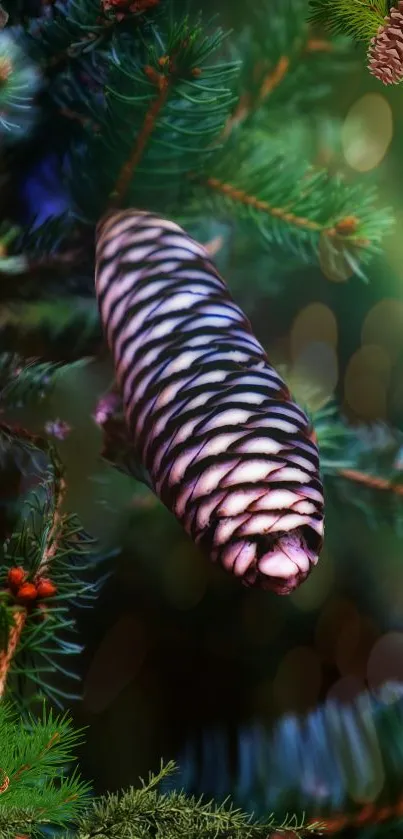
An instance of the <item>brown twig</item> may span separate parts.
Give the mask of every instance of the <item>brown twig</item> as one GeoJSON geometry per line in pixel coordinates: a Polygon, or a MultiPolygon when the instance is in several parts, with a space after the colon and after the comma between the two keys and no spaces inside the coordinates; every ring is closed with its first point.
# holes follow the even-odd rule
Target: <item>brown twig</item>
{"type": "Polygon", "coordinates": [[[10,783],[10,779],[4,769],[0,768],[1,778],[0,790],[0,794],[4,793],[8,788],[10,783]]]}
{"type": "MultiPolygon", "coordinates": [[[[233,200],[253,208],[273,217],[279,218],[283,221],[306,230],[316,231],[323,234],[328,237],[333,238],[339,237],[342,239],[354,234],[359,225],[359,220],[354,217],[347,216],[339,220],[336,224],[331,227],[326,228],[321,224],[305,217],[301,217],[289,211],[288,207],[275,207],[268,202],[257,198],[256,196],[250,195],[245,191],[222,181],[216,178],[210,177],[205,181],[206,185],[215,190],[224,194],[233,200]]],[[[368,246],[370,240],[354,237],[354,244],[357,246],[368,246]]]]}
{"type": "MultiPolygon", "coordinates": [[[[251,112],[256,110],[261,107],[266,99],[279,85],[283,80],[288,72],[291,64],[291,58],[286,55],[281,55],[274,68],[264,74],[261,80],[259,91],[256,97],[246,92],[241,95],[235,110],[233,114],[228,119],[223,132],[222,138],[227,138],[233,127],[243,121],[251,112]]],[[[303,48],[301,49],[300,54],[320,52],[330,52],[334,49],[331,42],[327,40],[316,38],[308,38],[303,48]]],[[[255,81],[262,72],[262,62],[258,62],[254,69],[254,74],[255,81]]]]}
{"type": "Polygon", "coordinates": [[[398,801],[394,804],[377,807],[376,805],[368,804],[356,813],[352,814],[339,814],[328,820],[321,820],[326,833],[337,833],[349,827],[353,827],[360,828],[367,824],[377,824],[385,821],[389,819],[395,819],[403,817],[403,797],[399,797],[398,801]]]}
{"type": "Polygon", "coordinates": [[[257,106],[260,106],[263,102],[281,82],[285,76],[290,66],[290,59],[286,56],[281,56],[274,69],[264,76],[263,80],[260,87],[257,102],[257,106]]]}
{"type": "Polygon", "coordinates": [[[85,116],[74,110],[67,107],[60,107],[59,110],[60,115],[66,118],[77,122],[81,124],[83,128],[90,128],[93,133],[99,133],[100,129],[100,125],[94,121],[91,117],[85,116]]]}
{"type": "Polygon", "coordinates": [[[364,485],[373,489],[385,491],[389,491],[397,495],[403,496],[403,484],[395,484],[387,479],[367,474],[358,470],[348,469],[341,469],[338,474],[344,478],[364,485]]]}
{"type": "MultiPolygon", "coordinates": [[[[55,732],[52,736],[48,742],[38,755],[39,760],[54,744],[54,743],[60,739],[60,736],[58,732],[55,732]]],[[[32,768],[32,764],[27,763],[18,768],[15,773],[10,777],[10,781],[15,781],[19,779],[24,772],[28,771],[32,768]]]]}
{"type": "Polygon", "coordinates": [[[16,608],[13,612],[13,626],[10,630],[7,647],[5,651],[0,651],[0,700],[4,695],[8,676],[12,662],[17,650],[26,621],[27,613],[25,609],[16,608]]]}
{"type": "Polygon", "coordinates": [[[145,75],[156,85],[158,92],[156,99],[151,103],[146,113],[142,129],[136,138],[134,146],[128,159],[123,166],[120,172],[114,189],[111,195],[111,208],[120,206],[129,186],[136,168],[138,165],[144,153],[148,141],[154,129],[158,116],[166,101],[170,88],[170,80],[169,76],[159,73],[150,66],[147,65],[144,69],[145,75]]]}
{"type": "Polygon", "coordinates": [[[286,208],[272,206],[270,203],[257,198],[256,196],[250,195],[245,191],[237,188],[231,184],[226,183],[216,178],[211,177],[206,180],[206,184],[211,188],[226,195],[233,200],[254,208],[274,217],[278,217],[285,221],[289,222],[306,229],[321,231],[324,228],[319,223],[306,218],[297,216],[293,213],[288,212],[286,208]]]}
{"type": "Polygon", "coordinates": [[[48,570],[52,560],[57,550],[60,533],[63,527],[65,518],[61,511],[63,504],[67,486],[64,478],[55,476],[54,478],[55,484],[55,501],[52,516],[52,522],[48,534],[44,551],[35,575],[35,581],[43,576],[48,570]]]}

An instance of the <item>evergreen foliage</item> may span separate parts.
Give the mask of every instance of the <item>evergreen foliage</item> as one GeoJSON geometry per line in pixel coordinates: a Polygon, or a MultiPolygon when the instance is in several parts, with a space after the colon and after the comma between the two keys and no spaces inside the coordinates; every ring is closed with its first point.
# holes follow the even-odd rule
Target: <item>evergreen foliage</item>
{"type": "MultiPolygon", "coordinates": [[[[369,181],[319,166],[304,119],[326,109],[326,99],[336,78],[348,79],[360,59],[350,41],[370,41],[389,9],[388,0],[310,0],[288,0],[260,0],[251,7],[249,26],[229,34],[213,20],[168,1],[59,0],[48,10],[19,0],[5,2],[9,23],[0,33],[0,113],[1,167],[0,287],[2,347],[0,358],[0,466],[11,461],[23,488],[17,506],[7,508],[5,540],[0,555],[0,839],[42,835],[45,828],[65,827],[75,839],[163,839],[263,839],[272,834],[303,836],[326,830],[326,825],[298,816],[267,816],[272,802],[279,814],[291,803],[296,810],[319,803],[314,765],[307,797],[298,786],[306,768],[306,753],[319,755],[329,785],[327,827],[336,833],[347,825],[345,817],[329,822],[334,810],[347,807],[346,785],[353,762],[366,782],[373,755],[367,745],[375,727],[384,746],[384,759],[394,778],[395,801],[388,803],[385,822],[400,816],[398,785],[403,773],[401,749],[401,703],[382,706],[363,698],[347,711],[330,702],[304,720],[284,718],[271,736],[257,729],[239,732],[239,754],[252,773],[231,778],[233,793],[244,798],[245,811],[254,803],[263,820],[259,824],[238,810],[185,796],[185,792],[157,792],[174,768],[170,763],[140,789],[109,795],[88,806],[89,788],[69,766],[81,736],[64,716],[29,714],[45,697],[59,707],[75,698],[70,680],[78,680],[72,662],[81,651],[71,607],[91,605],[101,586],[94,544],[75,516],[65,510],[65,472],[57,450],[46,438],[16,423],[15,412],[44,403],[54,387],[102,352],[100,323],[93,293],[93,227],[106,208],[137,205],[171,216],[204,241],[221,226],[225,245],[217,259],[250,270],[252,287],[268,292],[282,284],[278,258],[295,264],[325,262],[334,278],[356,275],[366,280],[393,224],[393,215],[369,181]],[[42,193],[28,190],[39,157],[53,176],[39,178],[42,193]],[[337,779],[328,761],[331,750],[340,748],[337,779]],[[286,799],[286,775],[296,795],[286,799]],[[43,598],[37,592],[41,581],[46,583],[43,598]],[[277,279],[267,278],[274,263],[277,279]],[[324,40],[322,28],[335,36],[324,40]]],[[[319,404],[304,388],[297,396],[310,414],[319,445],[324,479],[344,504],[360,505],[374,527],[379,517],[401,527],[403,433],[384,424],[351,426],[334,401],[319,404]]],[[[103,458],[148,486],[124,424],[120,402],[113,393],[106,396],[107,410],[95,417],[103,436],[103,458]]],[[[197,788],[198,778],[186,776],[186,755],[183,761],[184,787],[197,788]]]]}
{"type": "Polygon", "coordinates": [[[63,658],[80,652],[80,645],[67,638],[74,632],[74,622],[69,616],[69,607],[79,601],[91,601],[96,596],[100,582],[89,584],[84,575],[92,563],[89,551],[92,541],[83,530],[74,515],[64,513],[61,509],[65,488],[62,468],[55,450],[42,439],[2,425],[0,429],[2,447],[15,446],[20,449],[19,455],[29,455],[27,472],[34,484],[26,499],[15,528],[4,544],[1,569],[1,603],[4,657],[0,662],[0,678],[3,694],[6,680],[14,700],[20,705],[43,694],[49,696],[56,704],[61,705],[61,698],[72,698],[72,694],[53,685],[49,680],[50,674],[59,671],[69,679],[75,676],[63,663],[63,658]],[[38,579],[50,577],[55,590],[45,602],[37,604],[35,599],[26,603],[8,584],[10,570],[21,567],[25,573],[24,582],[33,585],[38,579]],[[23,686],[30,682],[35,692],[33,697],[23,686]],[[8,663],[6,654],[12,650],[12,659],[8,663]]]}
{"type": "Polygon", "coordinates": [[[120,796],[111,795],[94,803],[93,808],[86,812],[78,822],[77,839],[89,839],[96,836],[117,839],[124,836],[130,839],[176,839],[183,836],[192,839],[266,839],[275,832],[280,835],[290,833],[297,839],[320,832],[321,828],[320,821],[308,826],[304,818],[288,817],[278,824],[273,815],[260,824],[252,821],[250,817],[226,804],[219,806],[177,793],[163,794],[159,793],[156,788],[174,769],[174,764],[170,763],[163,767],[158,775],[150,777],[140,790],[131,789],[120,796]]]}
{"type": "Polygon", "coordinates": [[[0,358],[0,401],[9,408],[15,407],[22,408],[29,400],[30,404],[39,401],[49,395],[52,389],[59,384],[65,374],[73,373],[88,364],[88,359],[82,358],[69,364],[46,362],[40,362],[32,360],[24,366],[23,360],[16,355],[5,353],[0,358]]]}
{"type": "Polygon", "coordinates": [[[35,117],[34,97],[38,90],[41,82],[40,72],[27,58],[13,37],[4,29],[0,34],[0,137],[3,144],[17,141],[22,138],[31,127],[35,117]]]}
{"type": "Polygon", "coordinates": [[[383,24],[384,18],[389,13],[389,5],[388,0],[310,0],[311,11],[309,18],[312,23],[321,25],[335,33],[345,33],[359,40],[369,41],[376,33],[379,26],[383,24]]]}
{"type": "Polygon", "coordinates": [[[83,733],[74,729],[66,716],[57,717],[43,709],[41,717],[28,716],[24,727],[4,700],[0,705],[0,833],[1,839],[15,839],[15,835],[28,832],[33,838],[43,835],[42,828],[50,824],[55,827],[64,827],[76,819],[88,800],[89,785],[81,780],[76,770],[67,774],[65,770],[70,765],[83,733]]]}

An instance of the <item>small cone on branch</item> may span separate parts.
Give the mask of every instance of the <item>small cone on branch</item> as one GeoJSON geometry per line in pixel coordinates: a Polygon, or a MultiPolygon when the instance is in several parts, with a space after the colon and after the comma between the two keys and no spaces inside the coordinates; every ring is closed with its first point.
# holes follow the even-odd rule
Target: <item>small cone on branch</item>
{"type": "Polygon", "coordinates": [[[11,588],[16,591],[18,590],[25,580],[26,574],[25,570],[21,567],[14,567],[9,569],[7,577],[8,582],[11,588]]]}
{"type": "Polygon", "coordinates": [[[399,0],[397,7],[393,7],[385,18],[385,23],[379,27],[377,34],[371,40],[368,52],[368,70],[385,85],[399,83],[403,78],[403,0],[399,0]]]}
{"type": "Polygon", "coordinates": [[[36,585],[36,589],[38,597],[42,598],[51,597],[57,594],[57,589],[55,585],[48,579],[43,578],[38,581],[36,585]]]}
{"type": "Polygon", "coordinates": [[[37,597],[37,593],[36,586],[31,583],[25,583],[18,589],[17,596],[17,601],[23,604],[27,604],[34,601],[37,597]]]}

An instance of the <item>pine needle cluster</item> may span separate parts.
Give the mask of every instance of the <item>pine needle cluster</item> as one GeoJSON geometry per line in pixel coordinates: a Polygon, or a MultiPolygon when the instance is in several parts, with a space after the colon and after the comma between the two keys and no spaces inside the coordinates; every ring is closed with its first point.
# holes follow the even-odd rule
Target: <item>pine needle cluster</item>
{"type": "Polygon", "coordinates": [[[42,835],[42,828],[50,824],[55,827],[65,827],[75,819],[88,801],[89,785],[80,779],[77,771],[66,771],[70,766],[75,750],[82,738],[82,732],[73,729],[66,715],[58,718],[44,709],[41,717],[27,716],[23,724],[6,702],[2,701],[0,707],[0,839],[15,839],[17,834],[25,833],[33,837],[42,835]]]}

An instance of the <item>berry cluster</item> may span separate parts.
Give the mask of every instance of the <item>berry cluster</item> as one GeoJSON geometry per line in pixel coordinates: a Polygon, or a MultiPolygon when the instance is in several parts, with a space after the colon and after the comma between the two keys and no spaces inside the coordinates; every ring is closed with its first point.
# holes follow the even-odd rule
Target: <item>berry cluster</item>
{"type": "Polygon", "coordinates": [[[27,574],[24,568],[16,566],[9,569],[7,577],[9,588],[18,603],[22,605],[28,605],[40,600],[54,596],[57,592],[57,588],[49,578],[39,576],[32,581],[27,581],[27,574]]]}

